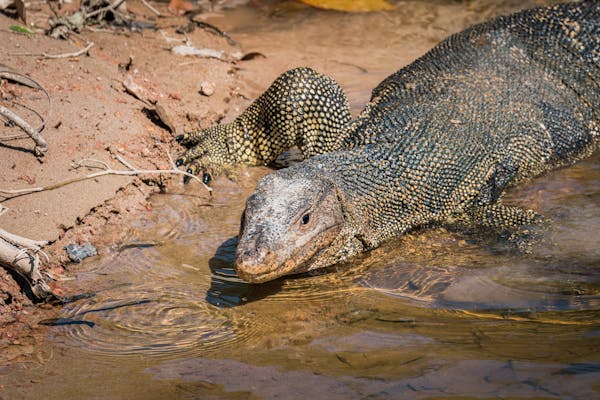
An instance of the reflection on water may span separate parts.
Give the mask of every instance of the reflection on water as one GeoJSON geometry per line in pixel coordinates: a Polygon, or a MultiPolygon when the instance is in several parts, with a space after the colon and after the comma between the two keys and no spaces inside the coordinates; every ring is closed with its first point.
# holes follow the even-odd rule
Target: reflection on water
{"type": "MultiPolygon", "coordinates": [[[[508,194],[504,202],[530,206],[555,220],[542,243],[529,255],[517,254],[498,245],[496,238],[437,229],[406,236],[327,272],[285,278],[262,285],[249,285],[237,279],[232,268],[240,216],[245,200],[264,169],[252,169],[240,183],[216,181],[214,199],[203,198],[195,188],[172,188],[173,193],[152,197],[153,212],[128,224],[126,238],[97,258],[85,260],[71,284],[75,293],[96,293],[65,306],[59,319],[43,322],[51,327],[49,348],[41,351],[36,362],[0,372],[0,397],[53,399],[76,398],[287,398],[440,398],[453,396],[600,399],[600,246],[597,232],[600,227],[600,155],[537,180],[508,194]]],[[[478,19],[485,2],[439,2],[405,2],[395,13],[355,16],[311,12],[290,24],[240,26],[236,29],[217,23],[269,57],[252,61],[287,69],[290,63],[312,65],[325,72],[342,70],[337,77],[349,92],[354,105],[366,101],[369,91],[382,77],[425,50],[442,36],[478,19]],[[316,41],[324,26],[340,26],[340,35],[316,41]],[[366,32],[365,37],[352,34],[352,29],[366,32]],[[291,53],[300,55],[300,59],[283,59],[291,53]],[[418,15],[422,22],[406,19],[411,15],[418,15]],[[387,44],[375,39],[393,36],[387,44]],[[367,47],[374,56],[364,58],[367,47]]],[[[252,68],[242,74],[249,94],[261,90],[269,82],[256,83],[249,78],[252,68]]]]}
{"type": "Polygon", "coordinates": [[[281,371],[272,367],[254,366],[230,360],[185,359],[163,364],[149,370],[159,379],[181,379],[185,382],[214,382],[220,384],[229,392],[244,392],[250,387],[256,388],[254,392],[259,396],[270,399],[281,398],[291,399],[314,398],[341,399],[364,398],[367,393],[369,399],[395,399],[448,398],[474,396],[478,398],[483,395],[495,398],[559,398],[561,393],[573,394],[562,398],[572,398],[591,399],[598,398],[598,392],[586,389],[595,386],[599,371],[599,364],[587,364],[576,367],[561,368],[551,364],[530,363],[517,361],[467,360],[452,364],[439,363],[428,370],[421,376],[398,380],[387,381],[358,377],[344,376],[336,379],[303,371],[281,371]],[[574,370],[596,372],[581,376],[580,380],[576,383],[571,378],[574,370]],[[227,377],[238,370],[245,373],[234,380],[227,377]]]}
{"type": "Polygon", "coordinates": [[[278,280],[259,285],[253,285],[245,282],[238,278],[233,268],[233,264],[236,246],[237,248],[238,238],[230,238],[217,248],[215,255],[209,261],[209,266],[211,274],[211,283],[206,295],[206,301],[215,306],[220,307],[229,307],[238,306],[251,301],[256,301],[276,293],[280,290],[282,284],[282,280],[278,280]]]}
{"type": "Polygon", "coordinates": [[[531,202],[540,189],[545,191],[542,211],[550,211],[556,222],[543,241],[530,256],[498,249],[494,238],[437,229],[399,239],[369,253],[353,262],[316,275],[301,275],[255,286],[240,281],[232,270],[239,216],[248,188],[223,187],[227,195],[215,201],[231,214],[214,213],[214,207],[198,207],[198,201],[182,195],[159,195],[152,198],[154,212],[129,230],[126,241],[82,269],[75,284],[95,289],[96,295],[68,305],[53,329],[54,345],[86,354],[93,360],[115,360],[121,368],[138,369],[157,386],[179,381],[176,388],[198,395],[229,396],[249,390],[265,398],[300,398],[309,393],[327,393],[328,398],[421,398],[429,396],[478,395],[505,397],[598,398],[600,346],[600,257],[595,237],[590,239],[590,222],[600,221],[600,170],[597,157],[573,169],[556,172],[512,194],[511,201],[531,202]],[[577,208],[569,207],[567,201],[578,204],[577,208]]]}
{"type": "MultiPolygon", "coordinates": [[[[246,283],[238,278],[232,266],[232,254],[234,254],[237,238],[232,238],[218,248],[215,255],[209,262],[209,266],[211,273],[211,283],[206,295],[206,301],[215,306],[220,307],[229,307],[238,306],[248,302],[249,296],[254,286],[246,283]]],[[[263,287],[261,285],[256,287],[263,287]]]]}
{"type": "Polygon", "coordinates": [[[401,261],[370,270],[360,281],[365,285],[391,295],[419,301],[430,307],[464,309],[556,310],[591,310],[600,308],[600,272],[597,265],[568,265],[574,261],[569,259],[566,263],[539,262],[535,260],[518,258],[509,264],[499,265],[480,265],[476,268],[407,263],[401,261]]]}

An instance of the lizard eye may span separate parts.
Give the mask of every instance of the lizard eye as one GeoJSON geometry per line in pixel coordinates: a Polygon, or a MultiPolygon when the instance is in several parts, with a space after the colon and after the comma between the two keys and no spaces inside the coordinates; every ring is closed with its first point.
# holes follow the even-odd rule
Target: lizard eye
{"type": "Polygon", "coordinates": [[[307,213],[303,215],[301,219],[301,224],[304,225],[308,224],[310,220],[310,213],[307,213]]]}

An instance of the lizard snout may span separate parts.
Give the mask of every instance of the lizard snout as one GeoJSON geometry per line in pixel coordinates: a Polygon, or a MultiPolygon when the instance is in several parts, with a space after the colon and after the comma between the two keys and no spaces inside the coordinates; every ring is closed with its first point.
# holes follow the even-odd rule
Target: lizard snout
{"type": "Polygon", "coordinates": [[[239,248],[236,252],[235,269],[239,277],[243,280],[250,283],[261,283],[273,279],[272,277],[277,274],[278,266],[276,258],[276,254],[269,249],[263,248],[253,248],[245,247],[243,248],[239,248]]]}

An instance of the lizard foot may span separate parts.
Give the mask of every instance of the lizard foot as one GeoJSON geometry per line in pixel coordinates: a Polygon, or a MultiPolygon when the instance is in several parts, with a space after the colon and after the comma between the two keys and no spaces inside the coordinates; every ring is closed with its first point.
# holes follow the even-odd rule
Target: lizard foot
{"type": "Polygon", "coordinates": [[[490,230],[497,233],[500,239],[509,245],[523,253],[531,253],[536,244],[540,243],[544,237],[543,233],[550,222],[548,219],[532,210],[509,206],[497,203],[489,205],[472,208],[467,214],[467,220],[471,223],[490,230]]]}

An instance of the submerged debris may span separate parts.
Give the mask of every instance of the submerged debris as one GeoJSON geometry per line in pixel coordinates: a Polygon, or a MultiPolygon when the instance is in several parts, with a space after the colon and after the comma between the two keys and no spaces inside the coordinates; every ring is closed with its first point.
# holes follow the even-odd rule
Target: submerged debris
{"type": "Polygon", "coordinates": [[[79,325],[84,325],[90,327],[94,327],[95,323],[91,321],[81,320],[70,318],[52,318],[48,319],[45,319],[38,322],[39,325],[52,326],[58,326],[79,325]]]}
{"type": "Polygon", "coordinates": [[[69,257],[73,262],[78,263],[84,259],[91,256],[97,255],[97,250],[93,245],[89,243],[82,244],[84,245],[70,244],[64,247],[69,257]]]}

